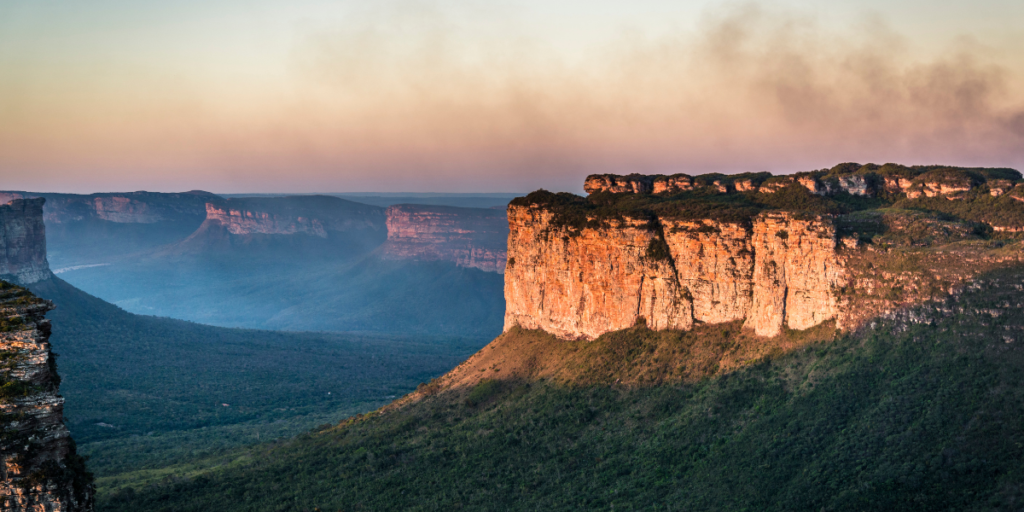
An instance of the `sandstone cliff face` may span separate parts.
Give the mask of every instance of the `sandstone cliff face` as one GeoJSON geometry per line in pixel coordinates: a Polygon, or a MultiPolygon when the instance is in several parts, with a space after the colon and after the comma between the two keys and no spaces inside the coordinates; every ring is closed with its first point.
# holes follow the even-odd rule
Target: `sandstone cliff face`
{"type": "Polygon", "coordinates": [[[540,206],[510,206],[509,266],[506,271],[506,331],[516,325],[529,329],[542,329],[563,338],[593,338],[610,331],[631,327],[642,317],[652,329],[689,329],[694,322],[717,323],[745,320],[745,325],[764,337],[778,335],[784,326],[802,330],[837,317],[836,290],[846,282],[841,258],[836,249],[835,231],[828,219],[799,220],[785,213],[760,214],[751,224],[640,219],[606,220],[601,226],[578,230],[558,225],[554,215],[540,206]],[[667,247],[667,254],[657,251],[662,243],[667,247]],[[660,223],[661,230],[652,227],[652,223],[660,223]]]}
{"type": "Polygon", "coordinates": [[[89,511],[93,510],[91,476],[85,471],[84,462],[76,453],[69,433],[63,422],[63,399],[58,393],[59,379],[49,341],[50,325],[43,315],[53,307],[51,303],[37,299],[22,289],[0,281],[0,381],[4,383],[0,401],[0,422],[3,432],[0,442],[0,507],[6,511],[89,511]]]}
{"type": "Polygon", "coordinates": [[[751,309],[746,318],[746,326],[763,335],[773,335],[779,333],[784,325],[792,329],[806,329],[837,317],[839,313],[837,301],[838,292],[846,283],[845,265],[836,250],[836,234],[830,219],[819,217],[809,220],[799,220],[786,213],[766,213],[759,216],[754,223],[751,243],[755,258],[753,273],[753,293],[751,309]]]}
{"type": "Polygon", "coordinates": [[[417,205],[393,205],[386,210],[388,239],[381,249],[383,259],[397,260],[401,259],[450,261],[459,266],[493,272],[504,273],[507,259],[506,244],[509,230],[505,212],[500,210],[417,205]]]}
{"type": "Polygon", "coordinates": [[[43,209],[44,199],[16,199],[5,205],[0,205],[0,276],[22,284],[31,284],[47,278],[51,275],[46,256],[46,246],[45,229],[43,221],[43,209]]]}
{"type": "Polygon", "coordinates": [[[648,228],[646,220],[629,219],[613,222],[599,229],[587,228],[576,234],[552,225],[553,214],[540,208],[510,206],[508,213],[510,229],[508,248],[510,257],[505,276],[506,315],[505,331],[516,325],[529,329],[542,329],[563,338],[593,338],[603,333],[632,326],[639,317],[644,317],[653,329],[688,329],[692,324],[692,302],[681,287],[670,262],[647,257],[647,251],[656,234],[648,228]]]}

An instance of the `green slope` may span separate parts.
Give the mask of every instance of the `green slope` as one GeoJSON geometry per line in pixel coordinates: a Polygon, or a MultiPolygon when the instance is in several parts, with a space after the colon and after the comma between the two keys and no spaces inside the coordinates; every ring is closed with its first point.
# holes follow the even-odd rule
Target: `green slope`
{"type": "MultiPolygon", "coordinates": [[[[918,308],[894,320],[879,320],[868,330],[764,357],[739,369],[689,383],[617,386],[612,376],[632,373],[602,370],[609,382],[534,379],[482,380],[473,390],[445,390],[412,403],[289,440],[235,452],[232,457],[169,470],[161,482],[139,475],[119,492],[101,495],[101,511],[458,510],[1020,510],[1024,505],[1024,319],[1019,288],[1024,282],[1024,268],[989,273],[960,297],[918,308]]],[[[653,333],[639,327],[592,341],[610,346],[594,354],[615,353],[613,345],[630,339],[630,355],[686,350],[687,337],[653,333]]],[[[544,334],[519,332],[522,336],[540,344],[544,334]]],[[[621,358],[624,366],[646,359],[621,358]]]]}

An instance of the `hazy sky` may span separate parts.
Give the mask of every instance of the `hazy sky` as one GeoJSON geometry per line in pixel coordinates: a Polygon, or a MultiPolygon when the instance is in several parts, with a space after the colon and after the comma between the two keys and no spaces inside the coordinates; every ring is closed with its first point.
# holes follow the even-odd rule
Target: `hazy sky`
{"type": "Polygon", "coordinates": [[[0,0],[0,188],[44,191],[161,190],[205,189],[217,192],[478,191],[581,190],[583,176],[595,172],[792,172],[825,167],[844,161],[926,163],[1024,167],[1024,2],[1017,0],[815,0],[766,2],[543,0],[390,1],[244,0],[0,0]]]}

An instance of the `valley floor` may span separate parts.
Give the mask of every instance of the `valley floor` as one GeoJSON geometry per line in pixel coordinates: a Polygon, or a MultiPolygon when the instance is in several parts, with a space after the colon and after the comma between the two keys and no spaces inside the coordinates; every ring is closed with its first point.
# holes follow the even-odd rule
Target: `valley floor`
{"type": "Polygon", "coordinates": [[[66,399],[65,420],[82,454],[89,456],[88,468],[95,473],[101,493],[118,486],[124,475],[139,471],[158,472],[170,465],[231,452],[235,448],[293,436],[325,424],[335,424],[346,417],[378,408],[440,374],[487,342],[476,338],[411,336],[361,333],[280,332],[222,328],[169,319],[131,314],[74,288],[56,277],[31,286],[36,295],[55,301],[57,308],[48,315],[53,324],[52,345],[57,352],[62,394],[66,399]]]}

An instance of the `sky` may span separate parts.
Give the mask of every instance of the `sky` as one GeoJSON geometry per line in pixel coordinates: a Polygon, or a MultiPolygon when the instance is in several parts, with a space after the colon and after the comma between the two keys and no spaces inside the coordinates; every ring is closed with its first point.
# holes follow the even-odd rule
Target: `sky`
{"type": "Polygon", "coordinates": [[[201,0],[0,0],[0,189],[73,192],[201,189],[216,192],[523,192],[541,188],[580,193],[584,176],[593,173],[799,172],[853,162],[1024,167],[1024,3],[1019,0],[795,0],[768,2],[624,0],[455,0],[201,0]]]}

